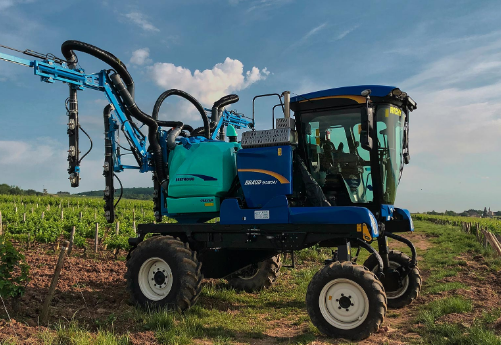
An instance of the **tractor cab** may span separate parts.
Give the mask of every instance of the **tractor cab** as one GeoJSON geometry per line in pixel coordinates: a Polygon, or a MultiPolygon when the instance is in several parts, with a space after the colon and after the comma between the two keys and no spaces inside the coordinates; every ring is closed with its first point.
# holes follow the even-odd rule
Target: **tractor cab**
{"type": "Polygon", "coordinates": [[[367,207],[376,214],[383,205],[390,206],[394,204],[397,189],[404,164],[409,162],[408,134],[409,128],[409,113],[416,108],[416,103],[405,93],[395,87],[388,86],[362,85],[363,86],[344,87],[325,90],[292,97],[290,105],[295,115],[298,138],[298,153],[304,161],[311,175],[320,186],[328,202],[333,206],[360,206],[367,207]]]}

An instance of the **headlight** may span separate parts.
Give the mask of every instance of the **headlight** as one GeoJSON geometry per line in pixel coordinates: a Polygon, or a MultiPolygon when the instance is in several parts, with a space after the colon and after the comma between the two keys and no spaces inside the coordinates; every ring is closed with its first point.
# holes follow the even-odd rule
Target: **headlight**
{"type": "Polygon", "coordinates": [[[377,227],[377,222],[374,216],[370,211],[369,213],[371,221],[371,225],[373,229],[375,235],[379,235],[378,226],[377,227]]]}

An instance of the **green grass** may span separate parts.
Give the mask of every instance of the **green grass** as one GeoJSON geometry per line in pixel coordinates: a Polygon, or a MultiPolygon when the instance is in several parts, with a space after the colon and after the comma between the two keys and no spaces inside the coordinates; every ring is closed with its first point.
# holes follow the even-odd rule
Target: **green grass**
{"type": "Polygon", "coordinates": [[[453,313],[464,313],[472,311],[472,303],[470,300],[459,297],[446,297],[446,298],[435,300],[424,306],[422,311],[417,318],[417,321],[427,324],[433,324],[436,320],[442,316],[453,313]]]}
{"type": "MultiPolygon", "coordinates": [[[[429,241],[434,245],[427,250],[420,253],[423,257],[419,267],[430,272],[423,285],[423,294],[434,294],[461,289],[469,288],[460,282],[444,282],[443,278],[456,276],[463,270],[467,270],[466,262],[458,256],[468,253],[475,255],[481,254],[485,259],[487,265],[494,269],[499,268],[499,259],[494,258],[491,251],[483,248],[473,235],[466,234],[456,227],[440,225],[427,222],[415,222],[417,232],[424,233],[429,236],[429,241]]],[[[423,338],[416,342],[421,344],[452,345],[494,345],[501,344],[501,338],[492,331],[492,323],[496,321],[501,314],[500,310],[486,311],[481,318],[473,320],[470,328],[460,323],[444,323],[439,321],[440,317],[454,313],[461,314],[473,311],[472,301],[466,298],[452,295],[433,301],[420,307],[415,321],[423,324],[415,329],[423,338]]],[[[482,279],[480,272],[477,278],[482,279]]]]}

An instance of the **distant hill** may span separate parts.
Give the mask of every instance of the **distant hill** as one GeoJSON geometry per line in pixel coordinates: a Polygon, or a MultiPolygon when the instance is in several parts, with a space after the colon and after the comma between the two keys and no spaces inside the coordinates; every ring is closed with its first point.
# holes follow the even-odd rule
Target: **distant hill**
{"type": "Polygon", "coordinates": [[[4,184],[0,184],[0,194],[9,195],[43,195],[44,193],[36,191],[32,189],[24,190],[16,186],[4,184]]]}
{"type": "MultiPolygon", "coordinates": [[[[146,200],[151,200],[153,196],[154,189],[151,187],[145,188],[137,187],[132,188],[123,188],[123,198],[129,199],[146,200]]],[[[101,190],[96,191],[90,191],[73,194],[75,195],[93,197],[103,197],[105,191],[101,190]]],[[[115,196],[118,197],[120,193],[119,189],[115,192],[115,196]]]]}

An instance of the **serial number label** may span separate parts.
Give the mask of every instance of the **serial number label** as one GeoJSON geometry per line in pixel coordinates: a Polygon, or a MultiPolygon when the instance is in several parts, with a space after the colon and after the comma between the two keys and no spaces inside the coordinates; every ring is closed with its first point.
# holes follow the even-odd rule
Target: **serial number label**
{"type": "Polygon", "coordinates": [[[257,219],[269,219],[269,210],[261,210],[257,211],[254,211],[254,218],[257,219]]]}
{"type": "Polygon", "coordinates": [[[277,184],[277,181],[275,180],[246,180],[244,185],[272,185],[277,184]]]}

